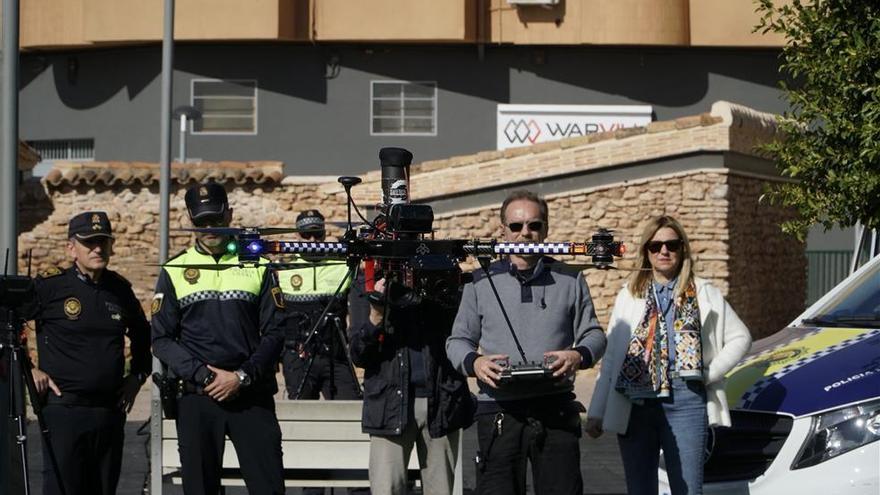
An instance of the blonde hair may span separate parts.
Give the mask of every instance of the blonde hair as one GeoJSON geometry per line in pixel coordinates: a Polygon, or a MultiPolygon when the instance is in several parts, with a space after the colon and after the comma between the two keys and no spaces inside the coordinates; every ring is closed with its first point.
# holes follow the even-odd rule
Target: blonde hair
{"type": "Polygon", "coordinates": [[[663,228],[669,228],[675,231],[682,242],[682,246],[679,252],[679,265],[677,269],[678,283],[676,284],[675,297],[677,299],[683,296],[684,292],[693,280],[693,260],[688,238],[681,224],[673,217],[664,215],[650,219],[643,229],[641,238],[637,264],[639,270],[633,272],[628,283],[628,290],[635,297],[639,298],[643,296],[649,284],[653,279],[653,273],[647,251],[647,245],[658,231],[663,228]]]}

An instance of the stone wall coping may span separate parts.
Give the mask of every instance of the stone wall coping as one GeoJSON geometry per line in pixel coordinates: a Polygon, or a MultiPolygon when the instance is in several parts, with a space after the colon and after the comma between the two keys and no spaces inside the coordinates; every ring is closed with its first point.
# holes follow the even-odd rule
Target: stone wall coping
{"type": "MultiPolygon", "coordinates": [[[[123,185],[151,185],[160,181],[160,169],[157,163],[116,161],[98,162],[82,162],[58,161],[43,180],[44,184],[52,189],[66,185],[110,186],[118,184],[123,185]]],[[[243,162],[221,161],[219,162],[182,163],[176,162],[171,163],[171,180],[180,184],[213,180],[220,183],[231,182],[240,185],[248,183],[262,184],[267,183],[280,183],[284,176],[282,161],[253,161],[243,162]]]]}

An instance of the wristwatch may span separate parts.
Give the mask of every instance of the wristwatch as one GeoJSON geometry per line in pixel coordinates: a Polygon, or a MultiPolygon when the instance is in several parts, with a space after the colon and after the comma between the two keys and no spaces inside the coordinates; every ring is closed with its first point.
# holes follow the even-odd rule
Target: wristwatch
{"type": "Polygon", "coordinates": [[[248,387],[251,383],[251,377],[245,371],[241,369],[237,369],[234,373],[238,376],[240,385],[243,387],[248,387]]]}

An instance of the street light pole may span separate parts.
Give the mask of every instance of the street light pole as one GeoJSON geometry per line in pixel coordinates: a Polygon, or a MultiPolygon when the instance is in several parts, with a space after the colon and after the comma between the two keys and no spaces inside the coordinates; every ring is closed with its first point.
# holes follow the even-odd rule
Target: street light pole
{"type": "MultiPolygon", "coordinates": [[[[159,262],[163,263],[168,259],[169,239],[170,164],[171,160],[171,124],[173,57],[174,13],[175,4],[174,0],[164,0],[164,19],[162,49],[161,99],[160,122],[160,191],[159,262]]],[[[151,395],[150,446],[150,495],[162,495],[162,412],[159,387],[154,384],[151,395]]],[[[153,372],[162,372],[161,363],[154,357],[152,363],[153,372]]]]}
{"type": "Polygon", "coordinates": [[[179,163],[186,163],[186,137],[188,122],[190,121],[194,122],[202,118],[202,113],[195,107],[187,105],[183,105],[175,108],[173,113],[175,117],[180,119],[179,157],[179,163]]]}

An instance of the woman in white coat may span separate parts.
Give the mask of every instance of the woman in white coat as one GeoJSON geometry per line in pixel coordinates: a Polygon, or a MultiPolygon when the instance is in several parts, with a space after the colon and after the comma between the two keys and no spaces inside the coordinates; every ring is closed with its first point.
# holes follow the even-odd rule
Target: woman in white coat
{"type": "Polygon", "coordinates": [[[662,447],[672,494],[702,494],[704,453],[708,425],[730,426],[729,410],[724,390],[724,377],[748,351],[752,341],[748,330],[717,288],[705,280],[694,276],[691,250],[684,229],[673,217],[661,216],[651,220],[643,232],[639,252],[639,267],[617,296],[608,328],[608,344],[589,407],[586,431],[594,439],[606,431],[617,433],[629,495],[657,494],[659,453],[662,447]]]}

